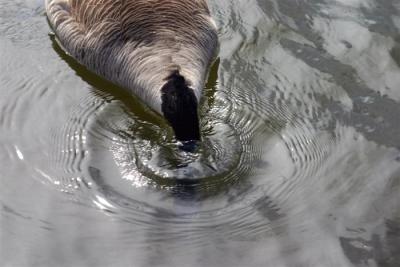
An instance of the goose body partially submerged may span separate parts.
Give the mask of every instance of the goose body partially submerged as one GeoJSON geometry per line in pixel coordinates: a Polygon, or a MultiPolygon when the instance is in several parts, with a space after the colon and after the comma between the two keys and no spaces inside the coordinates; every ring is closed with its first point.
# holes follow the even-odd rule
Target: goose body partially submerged
{"type": "Polygon", "coordinates": [[[209,67],[215,57],[218,44],[217,32],[205,0],[46,0],[46,10],[49,21],[61,45],[65,51],[90,70],[107,79],[127,89],[136,95],[154,110],[166,118],[174,130],[177,139],[183,141],[200,140],[199,121],[197,111],[202,92],[209,67]]]}

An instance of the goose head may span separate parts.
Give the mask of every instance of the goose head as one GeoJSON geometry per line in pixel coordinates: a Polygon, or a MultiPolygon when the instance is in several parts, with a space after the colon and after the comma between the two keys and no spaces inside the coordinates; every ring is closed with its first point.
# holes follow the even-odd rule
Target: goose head
{"type": "Polygon", "coordinates": [[[178,71],[174,71],[165,79],[165,83],[161,89],[161,109],[164,116],[173,129],[177,140],[181,141],[183,144],[182,148],[185,150],[194,151],[196,144],[200,139],[200,131],[198,113],[198,102],[193,89],[188,84],[183,76],[178,71]]]}

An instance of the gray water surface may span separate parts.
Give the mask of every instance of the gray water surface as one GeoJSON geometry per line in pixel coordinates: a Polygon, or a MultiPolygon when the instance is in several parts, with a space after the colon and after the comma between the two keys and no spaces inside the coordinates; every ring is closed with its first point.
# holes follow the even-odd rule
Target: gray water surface
{"type": "Polygon", "coordinates": [[[201,111],[203,143],[197,153],[183,153],[173,138],[173,133],[164,120],[122,89],[89,72],[64,53],[57,45],[47,23],[42,0],[0,0],[0,266],[252,266],[295,267],[400,266],[400,2],[393,0],[232,0],[208,1],[218,26],[221,45],[219,58],[214,64],[205,90],[201,111]]]}

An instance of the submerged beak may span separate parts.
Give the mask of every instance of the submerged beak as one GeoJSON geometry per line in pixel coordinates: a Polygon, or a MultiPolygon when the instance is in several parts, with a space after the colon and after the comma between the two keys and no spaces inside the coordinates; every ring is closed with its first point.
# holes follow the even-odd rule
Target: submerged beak
{"type": "Polygon", "coordinates": [[[199,142],[201,141],[195,140],[192,140],[188,141],[184,141],[183,140],[182,145],[179,146],[180,149],[186,152],[193,153],[195,153],[198,147],[199,147],[199,142]]]}

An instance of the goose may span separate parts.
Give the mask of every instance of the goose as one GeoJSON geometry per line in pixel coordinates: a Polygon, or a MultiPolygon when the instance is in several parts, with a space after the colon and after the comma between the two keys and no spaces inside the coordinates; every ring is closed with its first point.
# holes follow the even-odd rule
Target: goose
{"type": "Polygon", "coordinates": [[[209,68],[216,56],[218,45],[218,38],[216,25],[211,16],[206,0],[45,0],[46,12],[50,26],[54,32],[58,43],[64,51],[91,71],[124,88],[138,97],[152,109],[165,118],[171,126],[177,140],[184,142],[201,141],[198,111],[198,107],[209,68]]]}

